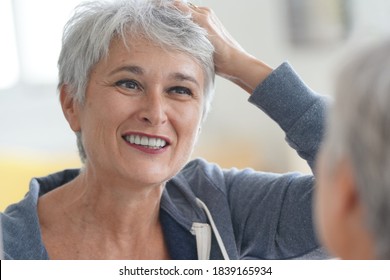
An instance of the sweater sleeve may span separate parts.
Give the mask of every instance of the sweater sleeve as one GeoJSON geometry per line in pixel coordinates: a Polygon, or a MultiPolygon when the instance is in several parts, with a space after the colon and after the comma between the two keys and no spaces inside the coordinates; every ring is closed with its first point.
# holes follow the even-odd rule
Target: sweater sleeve
{"type": "MultiPolygon", "coordinates": [[[[299,258],[324,258],[325,255],[316,238],[312,216],[312,200],[314,181],[314,176],[295,173],[279,174],[260,172],[249,169],[241,170],[231,169],[224,172],[225,182],[236,242],[240,257],[248,259],[276,259],[299,258]]],[[[249,100],[274,120],[285,132],[287,141],[309,165],[313,168],[324,130],[324,122],[327,105],[325,99],[308,88],[295,73],[288,63],[284,63],[273,71],[270,76],[257,87],[249,100]]]]}
{"type": "Polygon", "coordinates": [[[324,131],[324,123],[327,104],[325,97],[319,95],[312,91],[300,78],[294,71],[288,63],[284,63],[273,71],[267,79],[257,87],[249,99],[250,102],[259,108],[276,122],[283,130],[286,134],[286,140],[290,146],[296,150],[301,157],[307,161],[311,168],[314,168],[315,160],[322,138],[324,131]]]}

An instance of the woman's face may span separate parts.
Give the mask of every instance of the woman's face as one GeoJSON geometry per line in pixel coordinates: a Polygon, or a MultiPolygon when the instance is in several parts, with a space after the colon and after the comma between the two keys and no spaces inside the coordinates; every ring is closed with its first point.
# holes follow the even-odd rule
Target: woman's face
{"type": "Polygon", "coordinates": [[[91,72],[89,82],[87,86],[85,104],[80,107],[78,120],[87,157],[86,168],[93,171],[102,178],[113,180],[124,180],[130,184],[149,185],[160,184],[174,176],[188,160],[197,137],[201,120],[204,98],[204,75],[201,67],[191,56],[175,51],[167,51],[155,46],[144,39],[128,41],[128,48],[119,40],[115,40],[111,43],[108,56],[97,63],[91,72]]]}

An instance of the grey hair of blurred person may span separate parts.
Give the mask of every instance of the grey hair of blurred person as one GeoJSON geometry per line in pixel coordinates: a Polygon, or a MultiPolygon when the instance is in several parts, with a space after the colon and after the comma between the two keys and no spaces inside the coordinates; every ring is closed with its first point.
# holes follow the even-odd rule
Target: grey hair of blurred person
{"type": "MultiPolygon", "coordinates": [[[[85,99],[85,92],[91,70],[95,64],[108,55],[110,44],[113,39],[121,39],[127,47],[129,40],[136,39],[141,37],[169,51],[178,51],[193,57],[199,63],[203,70],[205,78],[203,114],[202,119],[204,120],[209,110],[214,90],[214,82],[215,76],[213,58],[214,49],[207,37],[207,32],[192,21],[190,14],[185,14],[173,6],[174,0],[117,0],[113,1],[95,1],[83,3],[76,8],[74,14],[65,26],[63,35],[62,48],[58,62],[59,74],[58,89],[65,85],[67,93],[74,95],[75,99],[82,105],[85,99]]],[[[82,142],[81,132],[76,132],[78,148],[81,160],[85,164],[87,157],[82,142]]]]}
{"type": "Polygon", "coordinates": [[[365,224],[374,237],[376,257],[382,259],[390,259],[390,142],[390,39],[365,49],[348,62],[339,75],[336,84],[336,95],[328,123],[328,131],[323,147],[327,171],[331,175],[338,162],[345,159],[351,164],[354,177],[356,181],[359,198],[366,211],[365,224]]]}

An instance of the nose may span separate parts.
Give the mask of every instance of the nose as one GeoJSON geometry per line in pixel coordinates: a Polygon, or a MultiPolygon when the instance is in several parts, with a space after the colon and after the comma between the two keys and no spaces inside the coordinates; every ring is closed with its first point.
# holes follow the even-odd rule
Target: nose
{"type": "Polygon", "coordinates": [[[142,99],[142,103],[140,107],[139,114],[139,120],[151,126],[156,126],[163,125],[167,120],[167,113],[166,115],[167,106],[162,93],[157,90],[146,92],[142,99]]]}

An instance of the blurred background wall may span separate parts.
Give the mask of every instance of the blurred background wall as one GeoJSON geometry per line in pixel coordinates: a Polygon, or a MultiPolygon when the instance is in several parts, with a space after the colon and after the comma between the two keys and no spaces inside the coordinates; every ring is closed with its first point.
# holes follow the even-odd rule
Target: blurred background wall
{"type": "MultiPolygon", "coordinates": [[[[72,10],[79,0],[56,1],[48,0],[0,0],[0,210],[23,197],[31,177],[42,176],[58,170],[80,166],[74,137],[62,114],[56,89],[57,75],[56,61],[59,53],[62,29],[72,10]]],[[[382,0],[237,0],[193,0],[194,4],[209,6],[214,10],[229,31],[247,51],[274,67],[288,60],[308,85],[321,94],[332,94],[332,82],[340,62],[346,54],[367,42],[388,35],[390,26],[390,1],[382,0]]],[[[298,171],[311,172],[306,165],[285,143],[283,134],[276,125],[261,112],[247,103],[248,94],[236,86],[217,77],[217,90],[212,110],[202,129],[202,133],[193,157],[204,157],[225,167],[250,167],[260,170],[278,172],[298,171]]]]}

